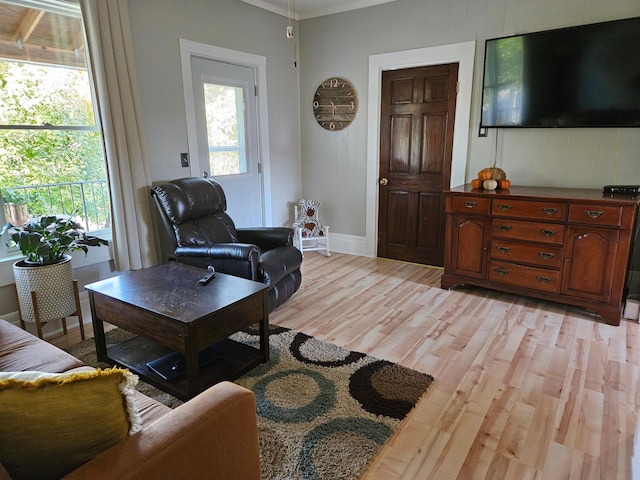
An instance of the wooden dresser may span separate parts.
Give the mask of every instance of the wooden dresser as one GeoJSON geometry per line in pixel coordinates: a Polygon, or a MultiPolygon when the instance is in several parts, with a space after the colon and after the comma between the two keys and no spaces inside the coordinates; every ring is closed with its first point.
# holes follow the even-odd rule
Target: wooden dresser
{"type": "Polygon", "coordinates": [[[445,192],[445,206],[446,220],[444,272],[440,286],[447,289],[457,284],[469,284],[583,307],[602,316],[608,324],[619,325],[623,306],[623,296],[639,199],[634,196],[604,196],[601,190],[513,186],[508,190],[484,191],[464,185],[445,192]]]}

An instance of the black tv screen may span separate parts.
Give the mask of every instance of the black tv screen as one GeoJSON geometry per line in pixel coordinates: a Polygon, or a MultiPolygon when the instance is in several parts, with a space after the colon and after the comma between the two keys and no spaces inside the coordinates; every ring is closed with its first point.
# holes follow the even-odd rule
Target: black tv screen
{"type": "Polygon", "coordinates": [[[640,127],[640,17],[486,40],[483,85],[481,127],[640,127]]]}

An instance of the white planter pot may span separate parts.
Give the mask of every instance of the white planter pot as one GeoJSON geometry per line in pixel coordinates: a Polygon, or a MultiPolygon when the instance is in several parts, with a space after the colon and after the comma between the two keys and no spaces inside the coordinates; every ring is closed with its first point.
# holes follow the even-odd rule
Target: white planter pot
{"type": "Polygon", "coordinates": [[[40,322],[43,323],[73,315],[76,311],[76,303],[73,280],[71,257],[67,255],[63,261],[55,264],[39,266],[30,266],[22,260],[13,265],[21,317],[24,322],[36,322],[32,300],[31,292],[35,292],[40,322]]]}

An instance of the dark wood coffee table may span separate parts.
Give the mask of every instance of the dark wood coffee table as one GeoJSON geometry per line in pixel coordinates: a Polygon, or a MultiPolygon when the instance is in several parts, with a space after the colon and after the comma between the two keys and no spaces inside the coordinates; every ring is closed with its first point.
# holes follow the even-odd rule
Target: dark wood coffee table
{"type": "Polygon", "coordinates": [[[197,282],[207,271],[177,262],[169,263],[131,272],[87,285],[94,329],[97,357],[99,361],[114,363],[132,370],[149,383],[183,400],[187,400],[217,382],[234,379],[269,359],[267,286],[261,283],[219,273],[208,285],[201,285],[197,282]],[[171,355],[177,352],[183,354],[187,374],[173,380],[164,379],[146,364],[152,360],[171,355]],[[231,334],[259,322],[260,345],[259,349],[228,339],[231,334]],[[104,321],[138,335],[120,344],[106,348],[104,321]],[[214,359],[209,358],[206,365],[200,365],[199,356],[214,349],[214,359]]]}

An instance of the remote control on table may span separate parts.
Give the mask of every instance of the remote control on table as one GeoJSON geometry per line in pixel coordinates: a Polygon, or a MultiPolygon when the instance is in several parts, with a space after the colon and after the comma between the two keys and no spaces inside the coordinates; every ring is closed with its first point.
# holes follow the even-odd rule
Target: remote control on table
{"type": "Polygon", "coordinates": [[[215,276],[216,272],[213,266],[208,266],[208,273],[204,276],[198,281],[199,284],[204,285],[208,284],[215,276]]]}

